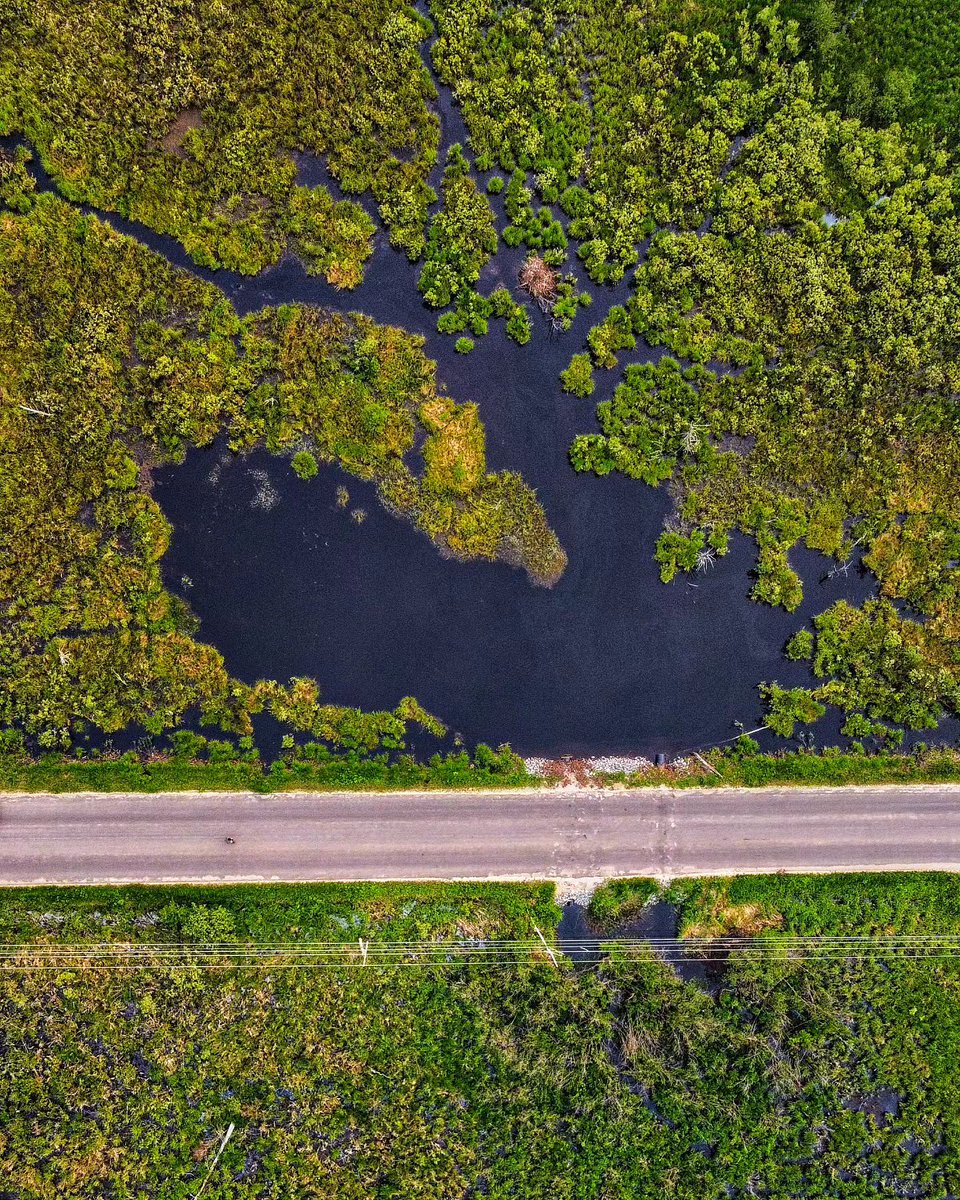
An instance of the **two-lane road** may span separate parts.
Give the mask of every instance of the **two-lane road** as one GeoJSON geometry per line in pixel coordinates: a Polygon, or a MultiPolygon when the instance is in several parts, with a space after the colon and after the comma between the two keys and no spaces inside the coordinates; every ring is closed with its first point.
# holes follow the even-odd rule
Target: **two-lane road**
{"type": "Polygon", "coordinates": [[[960,785],[899,787],[672,791],[653,789],[485,793],[323,794],[0,795],[0,884],[148,881],[551,878],[586,879],[628,875],[672,876],[719,873],[939,868],[960,870],[960,785]]]}

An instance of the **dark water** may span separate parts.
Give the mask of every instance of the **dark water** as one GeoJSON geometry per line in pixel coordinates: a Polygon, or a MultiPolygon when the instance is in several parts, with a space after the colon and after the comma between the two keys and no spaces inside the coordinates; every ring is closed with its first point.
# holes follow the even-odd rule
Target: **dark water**
{"type": "MultiPolygon", "coordinates": [[[[587,402],[562,394],[557,377],[607,306],[627,296],[629,288],[595,289],[597,300],[567,335],[553,336],[538,314],[532,343],[518,348],[496,322],[467,357],[454,352],[453,339],[435,333],[436,314],[423,307],[416,289],[419,267],[390,249],[381,233],[362,286],[345,295],[312,278],[292,259],[252,280],[219,273],[215,277],[243,313],[269,303],[302,302],[357,310],[424,335],[441,383],[457,401],[477,401],[487,433],[488,468],[518,470],[535,489],[570,558],[566,574],[551,591],[531,586],[523,573],[501,564],[446,560],[426,538],[379,507],[373,488],[328,467],[306,484],[295,477],[287,462],[261,452],[210,474],[223,455],[220,449],[192,452],[182,466],[156,473],[156,497],[176,529],[164,570],[173,589],[186,574],[194,585],[184,593],[202,620],[201,636],[223,651],[230,671],[244,680],[305,674],[318,678],[329,701],[371,708],[389,707],[412,693],[470,743],[507,741],[530,754],[671,753],[733,736],[735,720],[759,724],[758,682],[806,682],[807,670],[782,659],[782,644],[806,619],[843,595],[857,601],[872,591],[872,582],[857,575],[820,582],[831,564],[804,550],[790,556],[807,584],[805,607],[793,616],[748,601],[753,546],[737,537],[728,556],[707,573],[662,586],[652,552],[670,506],[669,494],[617,476],[601,480],[573,473],[566,454],[576,433],[595,430],[595,403],[611,393],[620,372],[599,372],[598,393],[587,402]],[[344,485],[367,517],[360,526],[334,504],[337,485],[344,485]],[[266,472],[278,501],[269,511],[255,506],[259,480],[249,472],[266,472]]],[[[482,283],[512,282],[523,253],[502,251],[482,283]]]]}
{"type": "Polygon", "coordinates": [[[510,741],[519,751],[542,754],[679,751],[734,735],[733,720],[758,724],[758,681],[805,682],[807,669],[782,659],[782,643],[804,620],[843,593],[858,598],[871,589],[858,575],[822,583],[826,560],[804,551],[791,556],[807,583],[804,608],[792,615],[747,601],[753,546],[741,537],[711,571],[663,586],[651,554],[669,506],[668,496],[625,479],[576,476],[566,463],[566,449],[575,431],[592,426],[592,407],[559,395],[553,346],[531,346],[527,354],[493,335],[480,344],[468,371],[452,362],[449,381],[454,396],[477,399],[490,437],[492,465],[516,467],[536,487],[571,561],[554,589],[533,588],[523,573],[502,564],[446,560],[426,538],[379,506],[373,488],[329,467],[308,483],[297,480],[287,461],[259,452],[213,471],[224,455],[216,450],[192,452],[182,466],[156,473],[156,496],[176,530],[163,567],[170,586],[184,593],[202,620],[201,635],[223,651],[230,671],[244,679],[313,674],[331,702],[388,708],[412,692],[470,743],[510,741]],[[359,525],[335,501],[336,486],[344,485],[367,518],[359,525]],[[279,501],[268,511],[256,506],[264,471],[279,501]]]}
{"type": "MultiPolygon", "coordinates": [[[[223,652],[229,671],[244,680],[314,675],[329,701],[369,708],[391,707],[411,693],[471,743],[507,741],[529,754],[673,753],[735,736],[734,721],[759,725],[758,682],[807,683],[807,668],[784,661],[781,648],[791,633],[841,595],[858,602],[872,592],[872,581],[855,573],[825,581],[828,560],[800,549],[790,554],[807,587],[804,606],[792,615],[747,601],[753,546],[740,537],[710,572],[661,585],[652,552],[670,506],[668,494],[624,478],[577,476],[568,464],[567,450],[576,433],[596,430],[594,404],[610,394],[621,372],[598,372],[598,392],[589,402],[562,394],[557,376],[611,303],[624,301],[630,286],[591,289],[596,300],[566,335],[554,336],[538,313],[532,343],[518,348],[496,322],[467,357],[435,330],[436,313],[425,308],[415,287],[420,268],[390,248],[381,229],[361,287],[340,293],[290,259],[254,278],[196,268],[174,240],[107,213],[112,226],[143,241],[176,264],[216,283],[244,314],[266,304],[299,302],[361,312],[426,336],[426,352],[438,362],[438,378],[456,400],[477,402],[487,431],[488,469],[514,468],[534,487],[570,558],[566,574],[551,591],[531,586],[522,572],[503,565],[445,559],[427,539],[379,506],[373,488],[328,467],[309,483],[297,479],[287,461],[262,452],[232,461],[220,447],[190,453],[182,466],[156,472],[156,497],[176,530],[163,569],[170,588],[185,595],[202,621],[200,636],[223,652]],[[359,525],[334,503],[336,486],[344,484],[367,518],[359,525]],[[271,509],[256,506],[265,473],[277,501],[271,509]]],[[[485,271],[480,288],[513,282],[524,251],[503,249],[485,271]]],[[[445,143],[463,139],[462,121],[446,93],[439,102],[445,143]]],[[[330,181],[322,164],[301,155],[300,170],[305,183],[330,181]]],[[[630,358],[656,357],[648,347],[630,358]]],[[[502,197],[493,202],[503,226],[502,197]]]]}
{"type": "MultiPolygon", "coordinates": [[[[610,928],[599,930],[591,922],[587,907],[571,899],[563,907],[561,920],[557,929],[557,940],[565,956],[572,962],[583,965],[592,965],[603,960],[606,954],[597,940],[638,939],[649,941],[654,952],[658,952],[658,943],[679,937],[679,913],[676,904],[664,899],[655,899],[643,907],[640,911],[610,928]]],[[[724,982],[729,956],[727,951],[707,949],[679,956],[673,949],[665,955],[661,944],[659,954],[679,978],[694,983],[715,996],[724,982]]]]}

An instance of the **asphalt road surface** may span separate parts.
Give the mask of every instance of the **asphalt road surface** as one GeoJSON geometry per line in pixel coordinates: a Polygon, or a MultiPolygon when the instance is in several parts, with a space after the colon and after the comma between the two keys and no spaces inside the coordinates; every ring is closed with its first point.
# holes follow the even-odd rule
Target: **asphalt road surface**
{"type": "Polygon", "coordinates": [[[5,795],[0,798],[0,880],[1,884],[177,881],[549,878],[579,880],[628,875],[674,876],[720,873],[938,868],[960,870],[960,785],[902,787],[671,791],[655,789],[487,793],[325,794],[5,795]]]}

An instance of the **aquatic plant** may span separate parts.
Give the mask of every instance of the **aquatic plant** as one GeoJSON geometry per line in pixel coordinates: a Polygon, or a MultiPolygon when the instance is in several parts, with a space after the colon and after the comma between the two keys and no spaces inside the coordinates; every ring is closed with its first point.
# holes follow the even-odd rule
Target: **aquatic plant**
{"type": "Polygon", "coordinates": [[[430,222],[423,266],[418,285],[426,303],[433,307],[445,307],[455,302],[458,312],[466,310],[465,321],[469,321],[471,310],[477,306],[486,307],[473,290],[485,262],[497,251],[497,238],[492,209],[485,195],[478,190],[461,147],[455,144],[449,150],[441,188],[444,205],[430,222]]]}
{"type": "Polygon", "coordinates": [[[307,479],[315,477],[319,470],[317,462],[314,456],[309,451],[299,451],[291,458],[291,466],[300,479],[307,479]]]}
{"type": "Polygon", "coordinates": [[[593,394],[595,387],[592,364],[589,355],[583,354],[575,354],[572,358],[569,365],[561,374],[561,380],[564,391],[572,393],[582,398],[586,398],[593,394]]]}

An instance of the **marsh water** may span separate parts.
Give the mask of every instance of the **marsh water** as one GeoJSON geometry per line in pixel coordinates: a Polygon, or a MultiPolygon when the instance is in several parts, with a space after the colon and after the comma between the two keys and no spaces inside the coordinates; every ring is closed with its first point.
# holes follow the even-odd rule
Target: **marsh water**
{"type": "MultiPolygon", "coordinates": [[[[436,313],[423,305],[416,286],[420,268],[389,247],[381,231],[361,287],[339,294],[290,259],[255,279],[213,275],[243,313],[267,304],[302,302],[355,310],[423,335],[440,382],[457,401],[476,401],[487,433],[488,470],[515,469],[534,487],[570,559],[566,572],[552,590],[531,586],[523,572],[500,563],[451,561],[417,530],[382,509],[372,488],[331,467],[303,483],[284,460],[261,452],[233,461],[221,448],[190,453],[183,465],[157,474],[155,494],[176,529],[164,564],[169,585],[186,596],[202,621],[201,635],[220,648],[232,673],[246,680],[304,674],[318,678],[329,701],[369,708],[392,707],[404,694],[413,694],[469,744],[508,741],[523,754],[669,754],[734,736],[734,721],[758,725],[760,680],[807,681],[807,669],[782,658],[783,642],[807,619],[843,595],[859,601],[873,586],[856,572],[827,578],[830,562],[801,549],[790,556],[806,585],[805,605],[793,615],[748,601],[753,546],[734,537],[730,553],[706,573],[661,585],[652,551],[672,504],[668,493],[616,475],[602,479],[573,472],[566,455],[576,433],[596,430],[595,404],[612,393],[621,371],[597,371],[598,392],[586,402],[561,392],[558,375],[611,304],[626,299],[630,287],[591,288],[595,300],[567,334],[551,334],[546,319],[534,312],[534,337],[525,348],[510,341],[498,321],[467,356],[454,352],[454,338],[435,333],[436,313]],[[338,486],[350,494],[348,509],[336,506],[338,486]],[[361,524],[349,516],[357,507],[366,514],[361,524]]],[[[502,249],[481,277],[480,290],[514,282],[524,252],[502,249]]],[[[330,182],[316,161],[304,160],[305,182],[330,182]]],[[[461,136],[449,108],[444,121],[448,141],[461,136]]]]}
{"type": "MultiPolygon", "coordinates": [[[[469,356],[457,355],[450,339],[430,332],[436,317],[418,305],[415,272],[389,250],[380,251],[361,290],[340,301],[424,334],[442,383],[456,399],[477,401],[487,432],[489,469],[516,469],[535,489],[570,558],[566,573],[551,590],[532,586],[522,572],[500,563],[460,562],[443,557],[427,538],[380,507],[373,488],[329,467],[306,483],[295,476],[287,460],[260,453],[234,460],[220,448],[190,453],[182,466],[156,473],[156,497],[176,529],[164,565],[171,588],[186,575],[193,585],[183,592],[202,620],[201,633],[223,652],[230,670],[243,679],[315,675],[330,701],[370,708],[388,707],[412,693],[470,743],[507,741],[530,754],[672,753],[732,736],[734,720],[757,725],[760,680],[805,681],[807,670],[782,659],[783,642],[809,617],[843,594],[859,600],[872,586],[855,572],[827,579],[828,561],[802,550],[790,556],[807,584],[804,607],[793,616],[747,600],[754,547],[741,537],[710,571],[661,585],[652,550],[671,506],[669,494],[624,478],[577,475],[568,464],[567,450],[576,432],[595,429],[594,404],[562,394],[557,377],[585,335],[587,325],[555,338],[539,320],[531,345],[518,348],[495,324],[469,356]],[[348,509],[337,506],[338,486],[350,494],[348,509]],[[359,507],[366,515],[360,524],[349,513],[359,507]]],[[[317,300],[318,285],[290,263],[252,284],[241,284],[232,297],[244,310],[268,302],[317,300]]],[[[603,394],[613,389],[616,371],[600,380],[603,394]]]]}
{"type": "Polygon", "coordinates": [[[728,965],[729,950],[721,946],[696,947],[679,954],[674,946],[665,951],[664,941],[677,939],[679,934],[679,911],[675,903],[663,898],[656,898],[610,927],[598,928],[591,919],[588,906],[572,899],[564,904],[556,935],[559,948],[570,961],[581,966],[593,965],[607,957],[608,951],[603,948],[603,941],[624,939],[648,941],[651,952],[667,962],[675,974],[685,981],[695,983],[715,996],[722,986],[728,965]]]}
{"type": "Polygon", "coordinates": [[[589,425],[592,411],[552,393],[535,349],[529,367],[515,363],[522,353],[490,338],[479,351],[496,374],[497,391],[449,383],[453,395],[478,399],[490,437],[491,466],[517,468],[536,488],[570,558],[568,570],[553,589],[534,588],[523,573],[506,565],[445,559],[428,539],[380,507],[373,488],[330,468],[306,483],[296,478],[287,461],[262,452],[235,460],[217,450],[192,452],[181,467],[157,473],[155,495],[175,528],[164,566],[169,585],[186,596],[201,619],[201,636],[220,648],[232,673],[244,679],[314,675],[330,701],[370,708],[390,707],[411,692],[467,741],[507,742],[530,754],[670,753],[732,736],[734,720],[757,724],[759,680],[803,681],[807,671],[782,659],[782,643],[804,620],[840,594],[869,589],[859,578],[820,582],[826,564],[810,553],[792,556],[808,587],[803,611],[791,615],[748,601],[752,547],[741,537],[709,573],[663,586],[651,553],[670,503],[667,495],[624,480],[577,477],[566,463],[566,447],[578,424],[589,425]],[[358,524],[335,500],[338,485],[367,516],[358,524]]]}
{"type": "MultiPolygon", "coordinates": [[[[790,555],[806,586],[803,607],[793,615],[749,601],[753,546],[740,536],[710,571],[661,585],[652,551],[672,504],[668,493],[616,475],[603,479],[574,473],[566,455],[576,433],[596,430],[595,404],[611,394],[621,371],[598,371],[598,392],[587,402],[562,393],[557,376],[611,304],[626,299],[630,285],[590,288],[595,300],[566,334],[552,334],[545,318],[534,312],[534,337],[526,348],[515,345],[496,321],[468,356],[454,352],[454,338],[436,333],[436,312],[423,306],[416,286],[420,268],[390,248],[381,227],[360,288],[344,293],[309,275],[292,256],[254,278],[196,268],[176,241],[110,214],[97,214],[168,258],[217,284],[242,314],[266,305],[299,302],[358,312],[423,335],[441,385],[458,401],[476,401],[486,430],[488,470],[517,470],[535,489],[569,557],[568,570],[552,590],[531,586],[523,572],[501,563],[460,562],[443,556],[427,538],[380,506],[372,487],[327,466],[311,481],[298,480],[287,460],[260,451],[240,460],[218,446],[189,453],[184,464],[155,472],[155,495],[175,529],[163,566],[167,585],[187,599],[201,620],[200,636],[220,649],[232,674],[246,680],[313,675],[330,702],[370,708],[392,708],[403,695],[413,694],[469,744],[506,742],[532,755],[671,754],[717,742],[759,722],[758,682],[775,679],[785,684],[808,681],[807,667],[785,661],[782,644],[805,621],[843,595],[857,603],[872,591],[872,580],[854,570],[828,577],[829,561],[799,548],[790,555]],[[346,509],[336,504],[339,486],[351,495],[346,509]]],[[[523,252],[503,248],[480,277],[482,292],[503,281],[513,289],[523,252]]],[[[445,145],[465,137],[459,113],[442,92],[440,105],[445,145]]],[[[319,161],[300,159],[302,182],[334,185],[319,161]]],[[[655,358],[659,351],[638,349],[628,360],[655,358]]],[[[493,202],[501,227],[505,222],[500,196],[493,202]]]]}

